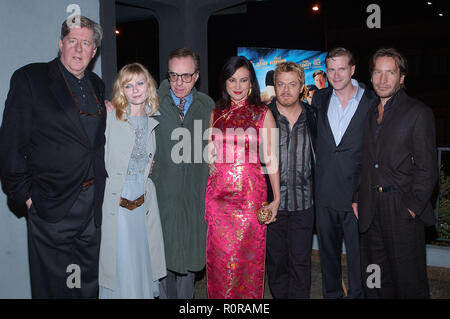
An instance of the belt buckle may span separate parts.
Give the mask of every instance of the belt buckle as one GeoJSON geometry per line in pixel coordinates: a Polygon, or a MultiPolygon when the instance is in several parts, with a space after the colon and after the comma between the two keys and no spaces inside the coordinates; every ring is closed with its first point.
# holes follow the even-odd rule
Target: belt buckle
{"type": "Polygon", "coordinates": [[[383,192],[383,187],[379,185],[377,187],[378,192],[383,192]]]}

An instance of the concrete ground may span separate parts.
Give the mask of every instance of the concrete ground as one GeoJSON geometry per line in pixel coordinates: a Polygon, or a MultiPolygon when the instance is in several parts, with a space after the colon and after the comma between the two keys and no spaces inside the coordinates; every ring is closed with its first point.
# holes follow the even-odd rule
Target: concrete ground
{"type": "MultiPolygon", "coordinates": [[[[432,267],[427,267],[431,298],[432,299],[450,299],[450,268],[432,267]]],[[[312,257],[311,293],[311,299],[323,299],[322,290],[322,285],[319,254],[317,250],[313,250],[312,257]]],[[[195,291],[195,299],[207,299],[206,276],[205,272],[203,272],[196,282],[195,291]]],[[[348,288],[347,277],[347,271],[345,255],[342,255],[342,261],[343,279],[348,288]]],[[[266,279],[265,285],[264,299],[272,299],[266,279]]]]}

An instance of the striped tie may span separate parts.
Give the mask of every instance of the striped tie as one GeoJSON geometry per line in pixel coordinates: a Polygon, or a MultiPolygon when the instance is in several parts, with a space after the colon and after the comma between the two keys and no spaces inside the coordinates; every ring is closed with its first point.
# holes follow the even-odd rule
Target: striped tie
{"type": "Polygon", "coordinates": [[[183,121],[184,117],[184,109],[186,101],[185,97],[180,99],[180,104],[176,107],[178,107],[181,120],[183,121]]]}

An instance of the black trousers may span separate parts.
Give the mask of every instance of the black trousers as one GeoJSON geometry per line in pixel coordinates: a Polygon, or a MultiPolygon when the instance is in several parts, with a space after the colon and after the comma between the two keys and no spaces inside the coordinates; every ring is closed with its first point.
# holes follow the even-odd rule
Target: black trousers
{"type": "Polygon", "coordinates": [[[267,253],[267,271],[270,290],[274,299],[306,299],[310,297],[311,275],[311,261],[312,237],[314,222],[314,212],[312,208],[302,211],[289,212],[287,211],[279,211],[277,215],[277,221],[267,226],[267,237],[266,241],[267,253]]]}
{"type": "Polygon", "coordinates": [[[423,223],[418,218],[414,219],[409,213],[407,207],[403,204],[399,193],[377,193],[376,213],[367,232],[361,234],[361,250],[362,270],[364,277],[364,287],[368,298],[405,298],[409,299],[418,298],[422,299],[429,298],[429,289],[426,268],[425,228],[423,223]],[[373,286],[373,271],[367,272],[368,265],[375,265],[379,266],[381,278],[379,288],[373,286]]]}
{"type": "Polygon", "coordinates": [[[189,272],[186,274],[180,274],[167,269],[167,276],[160,280],[160,299],[194,299],[195,288],[195,284],[196,272],[189,272]]]}
{"type": "Polygon", "coordinates": [[[57,298],[98,298],[98,269],[101,229],[95,227],[93,206],[94,198],[94,185],[82,189],[78,198],[66,216],[60,221],[56,223],[49,223],[38,216],[33,205],[28,210],[28,244],[32,297],[40,299],[57,298]]]}
{"type": "Polygon", "coordinates": [[[342,243],[344,238],[346,250],[349,283],[348,292],[348,298],[364,298],[364,292],[362,284],[360,257],[359,236],[358,223],[353,211],[339,211],[326,207],[316,206],[316,227],[318,238],[319,250],[322,273],[322,279],[323,297],[327,299],[341,298],[345,296],[342,286],[342,272],[341,265],[342,243]]]}

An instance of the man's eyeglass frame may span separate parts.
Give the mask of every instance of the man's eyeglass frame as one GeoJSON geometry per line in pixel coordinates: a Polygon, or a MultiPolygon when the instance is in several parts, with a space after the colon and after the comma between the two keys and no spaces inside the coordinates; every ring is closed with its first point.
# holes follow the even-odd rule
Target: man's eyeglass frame
{"type": "Polygon", "coordinates": [[[179,74],[175,72],[168,72],[168,80],[171,82],[177,82],[180,76],[182,80],[182,81],[186,83],[188,83],[192,82],[193,76],[199,71],[195,71],[195,72],[191,74],[187,73],[179,74]],[[187,76],[189,80],[185,80],[187,76]]]}

